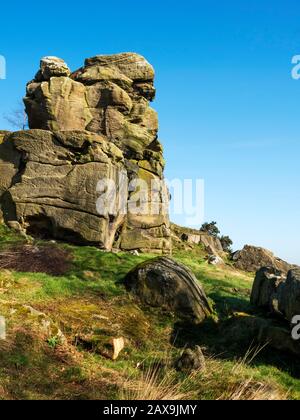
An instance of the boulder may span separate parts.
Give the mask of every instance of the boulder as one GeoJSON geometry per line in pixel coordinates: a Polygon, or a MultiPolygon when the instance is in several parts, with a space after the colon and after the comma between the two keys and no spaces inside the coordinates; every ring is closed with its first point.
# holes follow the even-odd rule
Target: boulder
{"type": "Polygon", "coordinates": [[[219,265],[224,264],[224,262],[222,258],[218,256],[214,255],[210,255],[208,258],[208,263],[211,265],[219,265]]]}
{"type": "Polygon", "coordinates": [[[299,340],[293,340],[290,329],[287,327],[280,326],[269,324],[270,325],[265,325],[260,329],[258,337],[258,341],[263,345],[267,344],[268,345],[276,350],[290,353],[296,356],[300,356],[300,344],[299,340]]]}
{"type": "Polygon", "coordinates": [[[200,235],[196,234],[191,234],[183,233],[181,237],[182,240],[191,244],[199,244],[200,242],[200,235]]]}
{"type": "Polygon", "coordinates": [[[204,356],[201,347],[197,345],[194,349],[192,348],[188,348],[184,350],[180,358],[176,361],[175,366],[177,370],[184,372],[190,372],[194,370],[201,371],[205,370],[206,365],[204,356]]]}
{"type": "Polygon", "coordinates": [[[192,272],[186,267],[167,257],[159,257],[143,263],[134,268],[125,278],[125,284],[128,290],[138,297],[143,303],[152,306],[161,308],[165,310],[171,311],[179,318],[196,324],[201,322],[212,313],[210,305],[202,287],[192,272]]]}
{"type": "Polygon", "coordinates": [[[267,309],[272,312],[280,315],[290,322],[295,315],[300,315],[300,268],[293,269],[288,272],[287,276],[273,268],[262,268],[257,272],[252,289],[251,296],[251,302],[254,306],[267,309]]]}
{"type": "Polygon", "coordinates": [[[118,70],[122,74],[124,75],[133,81],[138,82],[149,81],[149,82],[153,81],[154,77],[154,71],[153,67],[149,64],[145,58],[138,54],[128,52],[130,53],[124,53],[113,55],[98,55],[94,57],[85,60],[85,66],[88,67],[98,66],[100,67],[107,68],[106,67],[118,70]]]}
{"type": "Polygon", "coordinates": [[[243,249],[232,254],[232,259],[236,268],[246,271],[251,272],[255,272],[263,267],[272,267],[277,270],[287,273],[293,266],[277,257],[270,251],[263,248],[249,245],[245,245],[243,249]]]}
{"type": "Polygon", "coordinates": [[[62,59],[55,57],[44,57],[40,63],[40,69],[34,80],[28,83],[26,96],[24,100],[28,115],[29,127],[33,129],[37,128],[49,130],[63,131],[68,130],[86,130],[107,136],[109,140],[117,144],[129,157],[142,159],[144,151],[157,139],[158,125],[157,113],[149,105],[149,101],[153,100],[155,95],[154,82],[154,68],[141,56],[134,53],[123,53],[109,56],[100,55],[85,60],[85,65],[71,74],[69,68],[62,59]]]}
{"type": "Polygon", "coordinates": [[[222,328],[224,333],[224,343],[231,343],[238,348],[242,345],[246,348],[252,347],[255,342],[264,347],[271,347],[271,348],[281,352],[286,352],[298,356],[300,355],[300,341],[293,340],[289,325],[284,326],[272,319],[263,319],[265,318],[255,316],[236,314],[226,321],[222,328]]]}
{"type": "Polygon", "coordinates": [[[239,349],[241,345],[246,347],[253,346],[253,343],[257,343],[262,347],[270,347],[275,350],[292,354],[296,356],[300,356],[300,340],[293,340],[289,325],[283,325],[274,319],[267,319],[257,316],[243,315],[235,314],[232,318],[223,325],[224,337],[224,343],[233,342],[239,349]]]}
{"type": "Polygon", "coordinates": [[[274,311],[278,310],[277,290],[280,283],[285,281],[284,274],[273,267],[264,267],[257,271],[251,292],[251,296],[250,300],[253,305],[261,308],[265,308],[274,311]]]}
{"type": "Polygon", "coordinates": [[[222,245],[219,239],[220,238],[217,238],[201,232],[200,235],[200,242],[204,247],[207,252],[212,255],[223,255],[224,253],[222,245]]]}
{"type": "MultiPolygon", "coordinates": [[[[118,239],[117,247],[126,250],[143,249],[169,253],[170,249],[168,241],[168,216],[158,216],[152,223],[146,223],[146,214],[141,221],[138,216],[122,214],[122,208],[108,207],[107,213],[100,213],[97,204],[99,197],[98,182],[107,178],[118,187],[122,174],[128,174],[122,151],[103,136],[83,131],[54,132],[42,130],[28,130],[10,134],[7,139],[7,144],[15,152],[11,155],[18,158],[13,166],[9,161],[5,163],[12,172],[6,171],[5,177],[0,178],[5,185],[6,191],[5,199],[2,200],[2,210],[7,224],[18,223],[29,235],[55,238],[82,244],[95,244],[105,249],[111,250],[118,239]],[[19,180],[15,175],[19,166],[23,170],[19,180]],[[133,233],[132,241],[129,239],[133,233]]],[[[131,194],[125,190],[124,194],[131,194]]]]}
{"type": "Polygon", "coordinates": [[[260,322],[256,322],[257,328],[254,330],[247,326],[248,333],[255,337],[260,343],[269,345],[276,350],[288,352],[298,356],[300,355],[300,342],[292,338],[291,328],[293,317],[300,314],[300,269],[293,269],[289,271],[287,275],[277,270],[273,267],[264,267],[257,272],[252,289],[251,296],[251,303],[257,307],[268,311],[269,315],[277,315],[266,319],[253,317],[249,318],[260,322]]]}
{"type": "Polygon", "coordinates": [[[110,333],[106,331],[101,331],[101,333],[96,334],[90,333],[76,336],[75,341],[76,345],[80,345],[87,350],[91,351],[113,361],[117,360],[120,354],[123,350],[125,346],[125,340],[122,336],[117,338],[110,336],[110,333]]]}
{"type": "Polygon", "coordinates": [[[37,77],[44,81],[48,80],[52,77],[70,76],[71,72],[69,68],[66,63],[62,59],[55,57],[48,56],[43,58],[42,58],[40,62],[40,71],[37,77]]]}
{"type": "Polygon", "coordinates": [[[31,129],[58,130],[85,130],[86,126],[92,121],[93,117],[88,107],[85,88],[82,84],[72,80],[68,77],[51,77],[48,81],[44,81],[38,84],[32,83],[27,86],[27,95],[25,99],[25,107],[28,115],[29,125],[31,129]]]}
{"type": "Polygon", "coordinates": [[[300,315],[300,268],[294,269],[289,271],[287,278],[285,282],[281,283],[280,287],[278,287],[278,304],[280,312],[287,318],[290,322],[295,315],[300,315]]]}

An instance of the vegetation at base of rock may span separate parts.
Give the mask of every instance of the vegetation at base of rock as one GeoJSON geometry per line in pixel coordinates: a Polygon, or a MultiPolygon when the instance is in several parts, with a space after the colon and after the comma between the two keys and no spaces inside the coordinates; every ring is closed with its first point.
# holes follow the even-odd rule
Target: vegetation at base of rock
{"type": "MultiPolygon", "coordinates": [[[[217,317],[211,317],[197,327],[192,328],[178,320],[172,313],[139,304],[126,292],[123,282],[125,275],[137,265],[152,258],[149,253],[138,256],[124,253],[107,253],[93,247],[82,247],[47,243],[47,246],[62,248],[72,255],[71,265],[63,276],[55,276],[43,273],[18,272],[11,270],[0,270],[0,314],[7,318],[7,340],[0,340],[0,399],[99,399],[138,398],[147,388],[147,372],[157,372],[151,383],[151,396],[171,395],[175,398],[210,399],[300,398],[299,363],[295,359],[294,368],[290,368],[290,359],[275,354],[266,347],[261,350],[256,358],[245,363],[243,359],[251,343],[244,331],[234,332],[234,341],[230,334],[233,316],[237,313],[254,313],[249,301],[253,277],[238,271],[227,265],[221,269],[207,264],[203,248],[197,245],[191,252],[179,251],[173,256],[177,261],[188,266],[202,284],[211,302],[215,302],[214,310],[217,317]],[[187,344],[193,342],[203,350],[206,362],[206,370],[188,373],[177,371],[174,366],[187,344]],[[125,337],[125,347],[115,362],[103,356],[103,347],[109,337],[125,337]],[[18,310],[24,305],[28,305],[51,321],[54,329],[44,331],[41,315],[33,316],[31,311],[18,310]],[[64,342],[58,341],[56,328],[59,328],[65,338],[64,342]],[[164,377],[169,379],[162,383],[164,377]]],[[[3,249],[22,243],[25,239],[1,227],[0,243],[3,249]]],[[[46,245],[44,241],[37,241],[34,246],[46,245]]]]}

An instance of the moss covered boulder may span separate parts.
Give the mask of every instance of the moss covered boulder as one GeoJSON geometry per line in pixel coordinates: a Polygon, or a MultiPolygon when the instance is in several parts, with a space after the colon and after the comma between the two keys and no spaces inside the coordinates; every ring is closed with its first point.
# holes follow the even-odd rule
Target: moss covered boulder
{"type": "Polygon", "coordinates": [[[164,257],[159,257],[140,264],[129,273],[125,279],[125,284],[128,290],[134,294],[145,304],[173,312],[179,318],[185,321],[197,324],[201,322],[212,313],[210,305],[202,287],[192,272],[186,267],[170,258],[164,257]]]}

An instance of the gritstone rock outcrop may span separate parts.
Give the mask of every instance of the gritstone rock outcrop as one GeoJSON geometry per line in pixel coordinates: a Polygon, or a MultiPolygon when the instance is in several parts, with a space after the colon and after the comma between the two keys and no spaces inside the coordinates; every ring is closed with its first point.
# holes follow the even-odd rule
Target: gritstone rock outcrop
{"type": "Polygon", "coordinates": [[[298,319],[293,323],[294,316],[299,316],[300,312],[300,268],[295,268],[289,271],[287,275],[277,270],[273,267],[263,267],[257,273],[253,285],[251,295],[251,302],[255,307],[259,308],[259,311],[265,310],[267,318],[256,317],[252,317],[255,324],[251,322],[249,317],[250,324],[246,325],[243,321],[241,327],[248,331],[249,334],[252,331],[257,338],[259,342],[263,344],[267,343],[274,348],[281,351],[287,351],[298,356],[300,355],[300,345],[299,340],[295,340],[292,334],[292,329],[298,324],[298,319]]]}
{"type": "Polygon", "coordinates": [[[243,249],[234,253],[232,256],[232,258],[235,267],[242,270],[251,272],[255,272],[263,267],[272,267],[277,270],[287,273],[291,269],[296,267],[292,265],[275,256],[272,252],[266,249],[249,245],[245,245],[243,249]]]}
{"type": "Polygon", "coordinates": [[[224,252],[219,238],[212,236],[205,232],[198,230],[180,226],[173,223],[171,223],[171,231],[173,246],[176,249],[183,249],[187,251],[197,245],[202,245],[208,254],[212,256],[223,256],[224,252]]]}
{"type": "Polygon", "coordinates": [[[41,60],[40,69],[33,80],[27,84],[25,103],[30,129],[14,133],[0,132],[0,201],[5,222],[17,221],[28,234],[43,235],[78,243],[98,245],[105,249],[140,250],[169,254],[171,246],[168,211],[168,194],[163,181],[164,160],[162,147],[158,139],[158,120],[156,112],[148,105],[155,95],[153,67],[141,56],[133,53],[126,53],[108,56],[97,56],[86,60],[84,67],[72,73],[64,61],[55,57],[47,57],[41,60]],[[141,184],[148,187],[137,200],[136,194],[141,184]],[[104,184],[104,180],[113,182],[104,184]]]}
{"type": "Polygon", "coordinates": [[[293,269],[288,272],[287,276],[283,273],[278,271],[271,267],[266,267],[259,270],[256,274],[251,293],[251,303],[260,308],[265,308],[271,313],[275,313],[284,317],[290,322],[295,315],[300,315],[300,268],[293,269]]]}

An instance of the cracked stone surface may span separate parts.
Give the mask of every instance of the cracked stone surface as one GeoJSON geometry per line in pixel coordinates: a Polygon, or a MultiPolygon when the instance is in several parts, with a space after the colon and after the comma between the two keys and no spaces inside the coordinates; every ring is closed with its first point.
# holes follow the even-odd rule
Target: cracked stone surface
{"type": "MultiPolygon", "coordinates": [[[[5,222],[17,221],[30,235],[47,236],[78,243],[95,244],[105,249],[137,250],[169,254],[171,248],[169,218],[166,210],[168,199],[163,182],[164,159],[162,147],[158,139],[158,114],[148,105],[155,95],[153,67],[139,54],[125,53],[110,56],[97,56],[86,60],[82,68],[72,73],[64,61],[55,57],[46,57],[41,60],[40,69],[33,80],[28,83],[24,100],[29,122],[29,130],[10,133],[0,131],[0,203],[5,222]],[[119,186],[120,178],[125,176],[128,182],[138,179],[149,186],[161,185],[153,194],[146,194],[141,200],[146,209],[157,208],[155,215],[148,211],[134,212],[109,211],[102,215],[97,208],[99,194],[98,181],[109,179],[119,186]]],[[[130,210],[135,203],[134,191],[125,190],[126,209],[130,210]]]]}

